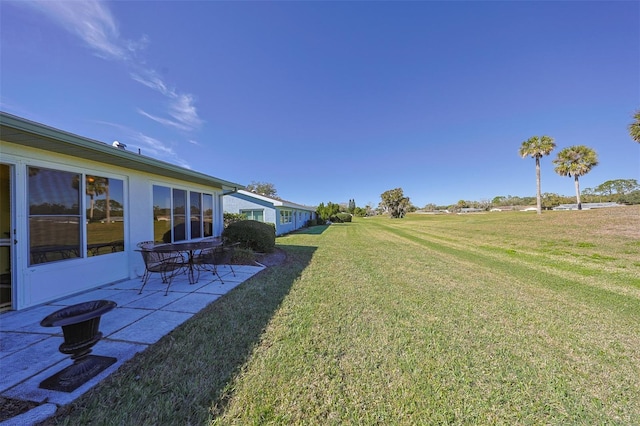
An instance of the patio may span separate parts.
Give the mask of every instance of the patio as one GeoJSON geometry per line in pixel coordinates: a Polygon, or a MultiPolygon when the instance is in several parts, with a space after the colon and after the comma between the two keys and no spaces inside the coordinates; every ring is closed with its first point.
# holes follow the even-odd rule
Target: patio
{"type": "Polygon", "coordinates": [[[58,407],[70,403],[115,371],[126,361],[156,342],[202,309],[263,269],[263,266],[234,265],[235,277],[228,265],[217,268],[224,284],[212,274],[202,274],[196,284],[190,284],[186,273],[175,277],[165,297],[166,286],[157,273],[151,277],[142,294],[138,294],[141,285],[140,278],[116,283],[33,308],[0,314],[0,362],[3,374],[0,378],[0,397],[30,401],[42,404],[29,412],[5,421],[2,425],[18,424],[22,425],[35,423],[53,415],[58,407]],[[118,358],[117,362],[74,391],[69,393],[38,388],[40,382],[73,363],[68,356],[57,350],[63,340],[61,327],[42,327],[39,322],[48,315],[64,307],[92,300],[109,299],[117,303],[117,307],[103,316],[99,326],[104,338],[93,348],[93,354],[118,358]]]}

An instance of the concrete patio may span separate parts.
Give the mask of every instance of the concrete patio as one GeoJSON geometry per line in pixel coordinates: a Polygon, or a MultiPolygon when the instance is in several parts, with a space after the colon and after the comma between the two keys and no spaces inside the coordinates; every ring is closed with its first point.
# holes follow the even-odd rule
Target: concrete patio
{"type": "Polygon", "coordinates": [[[197,283],[189,284],[186,274],[177,275],[171,284],[168,295],[164,296],[166,288],[158,274],[152,274],[142,294],[138,294],[141,284],[140,279],[119,282],[47,304],[17,312],[13,311],[0,314],[0,397],[31,401],[41,404],[27,413],[2,422],[0,425],[29,425],[44,420],[55,413],[58,406],[69,404],[114,372],[125,362],[157,341],[211,303],[263,269],[262,266],[234,265],[235,277],[228,266],[221,266],[218,271],[224,284],[211,273],[202,273],[197,283]],[[117,362],[71,393],[40,389],[39,383],[73,363],[68,356],[63,354],[58,349],[63,340],[61,327],[42,327],[39,322],[50,314],[64,307],[88,301],[103,299],[117,302],[117,307],[103,316],[100,323],[103,339],[94,346],[92,354],[118,358],[117,362]]]}

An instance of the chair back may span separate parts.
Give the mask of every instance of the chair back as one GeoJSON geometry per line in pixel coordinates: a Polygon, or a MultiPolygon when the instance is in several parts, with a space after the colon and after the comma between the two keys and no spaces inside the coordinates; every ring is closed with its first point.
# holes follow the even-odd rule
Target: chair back
{"type": "Polygon", "coordinates": [[[138,243],[137,242],[137,247],[141,249],[147,249],[152,248],[155,244],[155,242],[153,241],[143,241],[138,243]]]}
{"type": "Polygon", "coordinates": [[[166,272],[175,270],[184,266],[183,259],[181,256],[177,256],[170,253],[159,252],[147,249],[138,250],[141,254],[147,270],[151,272],[166,272]]]}

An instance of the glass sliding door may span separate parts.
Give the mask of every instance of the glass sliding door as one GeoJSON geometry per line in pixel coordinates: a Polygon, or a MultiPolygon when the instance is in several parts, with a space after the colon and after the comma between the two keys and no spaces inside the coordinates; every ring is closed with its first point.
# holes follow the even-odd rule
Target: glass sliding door
{"type": "Polygon", "coordinates": [[[13,223],[12,199],[13,193],[11,173],[13,168],[7,164],[0,164],[0,312],[12,308],[13,292],[12,262],[13,240],[14,237],[13,232],[14,227],[13,223]]]}
{"type": "Polygon", "coordinates": [[[202,220],[203,222],[202,213],[201,198],[202,194],[199,192],[195,192],[191,191],[189,194],[190,202],[190,210],[191,238],[202,238],[202,220]]]}
{"type": "Polygon", "coordinates": [[[81,243],[81,218],[80,201],[81,175],[76,173],[29,166],[28,171],[28,210],[30,265],[66,260],[82,256],[81,243]]]}
{"type": "Polygon", "coordinates": [[[213,196],[209,194],[203,194],[203,222],[204,220],[203,229],[203,237],[209,237],[213,236],[213,196]]]}

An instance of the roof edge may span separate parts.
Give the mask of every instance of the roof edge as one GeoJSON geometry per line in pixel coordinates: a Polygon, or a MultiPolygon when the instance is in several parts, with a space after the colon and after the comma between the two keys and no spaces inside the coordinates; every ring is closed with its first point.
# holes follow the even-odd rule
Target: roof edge
{"type": "Polygon", "coordinates": [[[1,111],[0,112],[0,139],[17,144],[49,150],[53,147],[58,148],[60,153],[97,161],[113,165],[140,170],[156,174],[162,173],[163,175],[198,183],[218,186],[224,189],[232,190],[243,189],[244,185],[221,179],[140,154],[116,148],[105,143],[58,129],[1,111]],[[17,133],[9,134],[7,129],[11,129],[17,133]],[[95,158],[98,153],[100,158],[95,158]]]}

